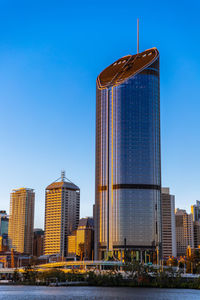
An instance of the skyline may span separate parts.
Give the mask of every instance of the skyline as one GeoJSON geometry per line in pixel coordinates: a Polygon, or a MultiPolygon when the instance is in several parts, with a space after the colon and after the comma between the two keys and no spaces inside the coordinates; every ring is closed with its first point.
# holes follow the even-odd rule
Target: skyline
{"type": "Polygon", "coordinates": [[[44,227],[45,187],[58,178],[62,169],[66,169],[66,176],[80,187],[81,217],[92,215],[92,207],[94,203],[95,155],[95,87],[97,74],[120,56],[136,53],[136,27],[137,17],[140,17],[140,51],[156,46],[161,54],[161,132],[162,186],[169,186],[171,191],[175,196],[176,207],[185,208],[190,212],[190,207],[200,196],[198,188],[198,148],[200,144],[198,137],[200,122],[198,118],[198,95],[200,83],[198,48],[199,42],[196,38],[198,34],[198,18],[197,14],[199,3],[194,11],[187,7],[188,17],[192,13],[192,18],[182,20],[182,13],[186,8],[186,1],[181,2],[181,8],[170,0],[168,8],[158,4],[160,13],[153,11],[149,14],[150,4],[132,4],[124,9],[121,24],[114,16],[120,13],[120,7],[109,4],[105,13],[102,8],[92,3],[88,10],[81,3],[84,15],[73,4],[57,6],[55,1],[51,1],[49,7],[44,0],[37,12],[37,5],[27,4],[23,1],[12,5],[14,11],[2,0],[1,5],[1,23],[3,30],[0,40],[0,51],[1,63],[0,76],[2,84],[1,95],[1,113],[0,121],[2,146],[0,152],[2,170],[0,179],[2,184],[0,192],[0,208],[9,211],[10,193],[12,189],[22,187],[33,188],[36,194],[35,205],[35,227],[44,227]],[[100,39],[102,31],[114,24],[117,29],[105,39],[106,48],[100,39]],[[168,11],[172,13],[170,21],[162,20],[162,14],[166,16],[168,11]],[[104,12],[104,23],[100,23],[101,15],[104,12]],[[65,13],[71,8],[67,20],[65,13]],[[172,2],[174,11],[169,10],[172,2]],[[56,22],[51,22],[54,17],[56,22]],[[8,13],[11,19],[7,18],[8,13]]]}

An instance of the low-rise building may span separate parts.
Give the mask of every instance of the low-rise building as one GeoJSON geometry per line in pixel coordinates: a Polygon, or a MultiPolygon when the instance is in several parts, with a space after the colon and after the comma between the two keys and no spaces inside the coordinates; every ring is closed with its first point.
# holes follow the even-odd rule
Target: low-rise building
{"type": "Polygon", "coordinates": [[[78,256],[81,260],[89,260],[93,259],[94,239],[94,225],[93,218],[81,218],[79,222],[78,229],[73,232],[68,238],[68,257],[78,256]]]}
{"type": "Polygon", "coordinates": [[[34,233],[33,246],[33,256],[37,256],[38,257],[42,255],[43,255],[44,238],[44,230],[40,229],[34,229],[34,233]]]}

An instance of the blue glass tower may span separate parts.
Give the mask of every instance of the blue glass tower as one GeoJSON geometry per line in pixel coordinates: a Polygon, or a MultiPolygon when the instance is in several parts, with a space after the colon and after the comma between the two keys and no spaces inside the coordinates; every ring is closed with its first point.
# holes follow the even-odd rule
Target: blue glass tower
{"type": "Polygon", "coordinates": [[[145,261],[155,253],[161,252],[161,228],[160,209],[161,187],[160,140],[160,93],[159,70],[159,53],[156,47],[134,55],[129,55],[119,59],[103,71],[97,78],[96,115],[96,175],[95,208],[95,251],[96,259],[105,258],[105,253],[110,253],[118,258],[128,251],[132,256],[145,261]]]}

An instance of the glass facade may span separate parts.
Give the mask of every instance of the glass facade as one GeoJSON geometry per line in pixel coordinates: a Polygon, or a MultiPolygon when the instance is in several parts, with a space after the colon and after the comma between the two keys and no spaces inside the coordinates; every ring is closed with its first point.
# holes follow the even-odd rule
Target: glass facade
{"type": "MultiPolygon", "coordinates": [[[[144,55],[140,54],[140,58],[134,56],[135,62],[137,58],[141,66],[138,71],[131,76],[126,77],[122,72],[124,72],[124,66],[115,76],[119,77],[118,81],[113,79],[104,87],[100,86],[98,76],[97,83],[96,124],[96,184],[95,207],[95,248],[96,259],[102,259],[102,252],[109,251],[119,251],[126,247],[133,250],[138,249],[155,249],[160,247],[161,241],[160,201],[161,193],[160,138],[160,94],[159,71],[159,54],[156,48],[144,55]],[[155,52],[152,60],[148,62],[145,66],[142,63],[142,57],[152,53],[155,52]]],[[[129,70],[128,64],[130,60],[129,56],[125,67],[129,70]]]]}

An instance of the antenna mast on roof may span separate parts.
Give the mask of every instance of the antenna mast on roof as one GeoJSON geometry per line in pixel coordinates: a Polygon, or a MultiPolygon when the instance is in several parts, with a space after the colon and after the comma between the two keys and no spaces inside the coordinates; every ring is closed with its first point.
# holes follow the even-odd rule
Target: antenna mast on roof
{"type": "Polygon", "coordinates": [[[61,173],[61,181],[64,182],[65,176],[65,171],[62,170],[61,173]]]}
{"type": "Polygon", "coordinates": [[[139,53],[139,17],[137,20],[137,53],[139,53]]]}

